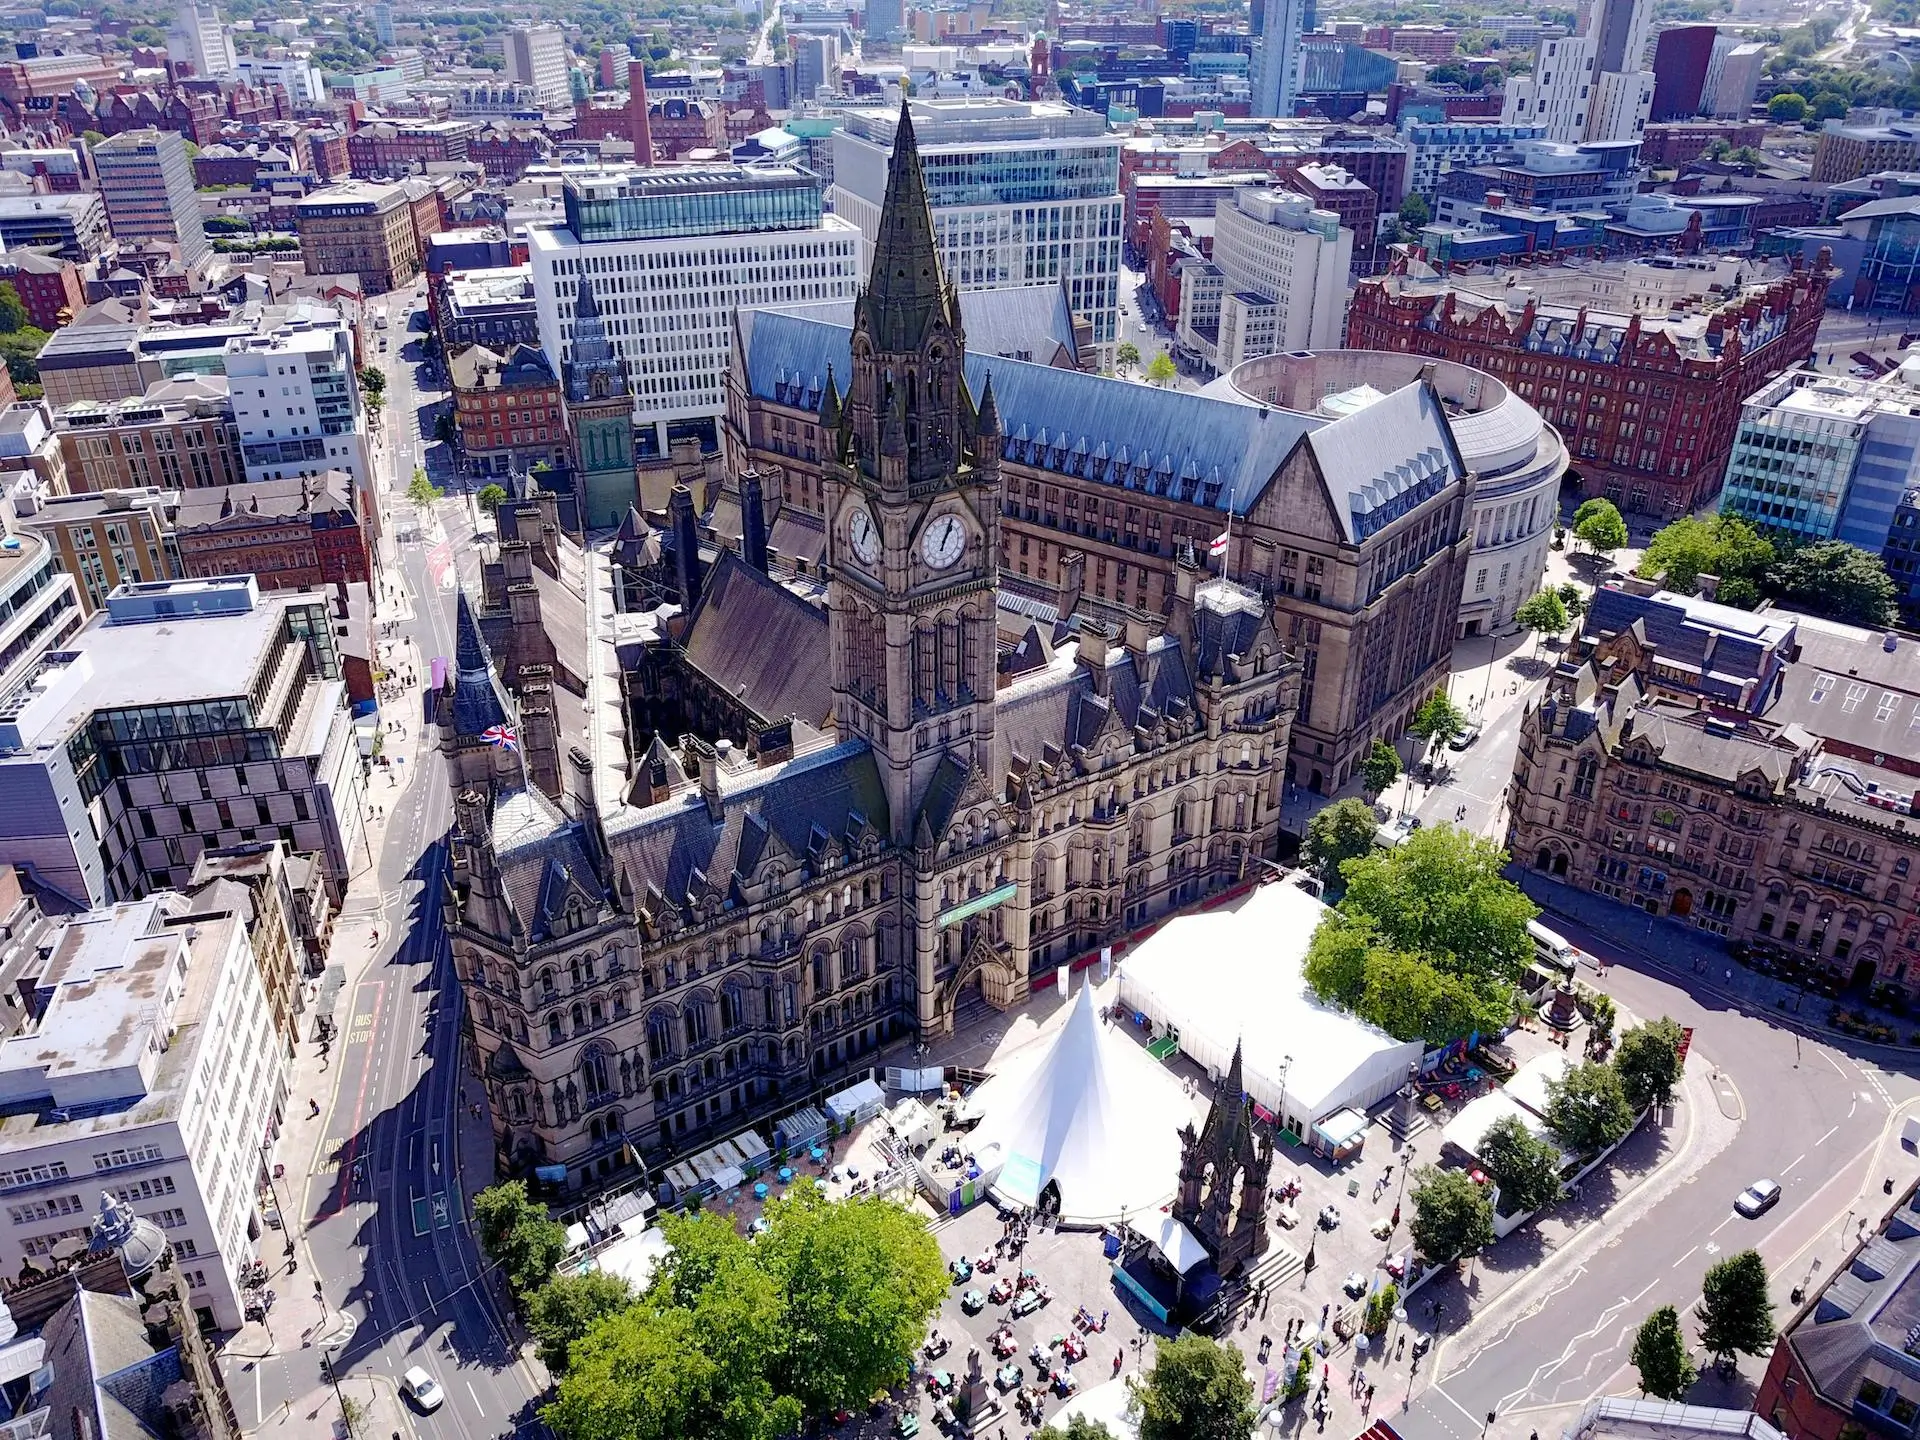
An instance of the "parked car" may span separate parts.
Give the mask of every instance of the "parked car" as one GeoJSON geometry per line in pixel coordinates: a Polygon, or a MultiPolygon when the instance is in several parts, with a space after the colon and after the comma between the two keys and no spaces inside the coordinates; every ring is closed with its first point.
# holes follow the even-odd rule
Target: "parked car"
{"type": "Polygon", "coordinates": [[[1746,1218],[1757,1218],[1779,1201],[1782,1192],[1780,1185],[1771,1179],[1761,1179],[1750,1185],[1734,1202],[1734,1209],[1746,1218]]]}
{"type": "Polygon", "coordinates": [[[444,1401],[444,1391],[435,1378],[424,1368],[416,1366],[408,1369],[403,1376],[401,1390],[421,1411],[430,1412],[438,1408],[444,1401]]]}
{"type": "Polygon", "coordinates": [[[1448,741],[1448,748],[1457,752],[1468,750],[1480,737],[1482,730],[1478,724],[1469,724],[1457,735],[1448,741]]]}

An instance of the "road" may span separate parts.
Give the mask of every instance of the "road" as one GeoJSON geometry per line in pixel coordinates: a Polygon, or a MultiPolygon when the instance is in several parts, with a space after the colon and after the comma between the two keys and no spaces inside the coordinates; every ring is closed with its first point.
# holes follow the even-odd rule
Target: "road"
{"type": "Polygon", "coordinates": [[[1864,25],[1871,14],[1872,8],[1868,0],[1854,0],[1849,7],[1848,18],[1836,29],[1832,42],[1815,57],[1823,63],[1836,64],[1841,61],[1854,44],[1860,27],[1864,25]]]}
{"type": "MultiPolygon", "coordinates": [[[[1646,1313],[1664,1303],[1691,1305],[1707,1267],[1729,1252],[1754,1245],[1776,1269],[1825,1228],[1840,1225],[1895,1107],[1920,1095],[1913,1065],[1875,1052],[1866,1060],[1731,1005],[1713,987],[1728,962],[1710,942],[1691,943],[1673,926],[1625,938],[1661,956],[1662,966],[1603,938],[1577,920],[1551,913],[1545,918],[1584,951],[1609,964],[1604,986],[1624,1009],[1641,1016],[1669,1015],[1696,1030],[1690,1066],[1718,1067],[1729,1084],[1721,1121],[1738,1126],[1729,1143],[1691,1180],[1637,1217],[1631,1205],[1611,1205],[1604,1225],[1619,1225],[1597,1257],[1558,1276],[1546,1304],[1471,1353],[1441,1350],[1440,1383],[1414,1396],[1409,1410],[1400,1412],[1404,1367],[1382,1386],[1396,1401],[1389,1418],[1407,1440],[1476,1440],[1490,1412],[1500,1417],[1499,1435],[1548,1434],[1545,1410],[1637,1388],[1627,1365],[1634,1330],[1646,1313]],[[1783,1201],[1756,1222],[1735,1217],[1730,1202],[1746,1185],[1765,1176],[1783,1184],[1783,1201]]],[[[1467,827],[1498,839],[1504,832],[1504,800],[1524,701],[1539,688],[1546,661],[1534,662],[1532,639],[1519,635],[1496,641],[1467,640],[1456,655],[1455,703],[1485,719],[1484,734],[1467,752],[1447,755],[1453,769],[1440,786],[1417,794],[1410,808],[1428,823],[1453,823],[1462,804],[1467,827]]],[[[1610,928],[1622,934],[1616,909],[1610,928]]]]}
{"type": "MultiPolygon", "coordinates": [[[[369,1370],[396,1379],[410,1366],[423,1365],[440,1380],[447,1397],[441,1410],[413,1418],[420,1435],[458,1437],[538,1432],[532,1402],[545,1383],[512,1345],[465,1214],[461,1167],[491,1167],[491,1156],[475,1122],[464,1157],[456,1145],[465,1106],[459,1011],[441,901],[451,803],[438,752],[428,747],[405,785],[372,782],[371,797],[391,810],[378,859],[379,954],[338,1005],[343,1024],[331,1073],[335,1080],[319,1162],[292,1198],[331,1311],[348,1317],[326,1334],[343,1378],[369,1370]]],[[[403,316],[395,314],[391,354],[378,357],[389,371],[387,415],[392,501],[388,523],[412,534],[411,508],[400,497],[417,462],[441,473],[443,446],[423,444],[439,394],[416,387],[417,338],[402,354],[403,316]]],[[[429,657],[454,653],[451,580],[429,566],[433,526],[424,537],[400,542],[399,577],[412,594],[414,619],[399,626],[417,673],[424,677],[429,657]]],[[[271,1356],[228,1380],[247,1429],[326,1382],[318,1347],[271,1356]]],[[[447,549],[477,562],[459,503],[437,506],[458,533],[447,537],[447,549]]],[[[423,690],[412,690],[383,713],[418,730],[423,690]]]]}

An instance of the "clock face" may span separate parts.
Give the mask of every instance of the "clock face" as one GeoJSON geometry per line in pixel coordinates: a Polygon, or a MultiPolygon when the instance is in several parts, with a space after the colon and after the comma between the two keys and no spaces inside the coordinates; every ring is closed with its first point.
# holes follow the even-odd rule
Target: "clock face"
{"type": "Polygon", "coordinates": [[[944,570],[958,561],[964,552],[966,538],[964,525],[957,515],[949,513],[941,516],[932,521],[925,533],[922,546],[923,557],[928,565],[935,570],[944,570]]]}
{"type": "Polygon", "coordinates": [[[880,537],[876,526],[869,511],[863,507],[855,510],[849,523],[849,539],[856,555],[864,564],[872,565],[880,554],[880,537]]]}

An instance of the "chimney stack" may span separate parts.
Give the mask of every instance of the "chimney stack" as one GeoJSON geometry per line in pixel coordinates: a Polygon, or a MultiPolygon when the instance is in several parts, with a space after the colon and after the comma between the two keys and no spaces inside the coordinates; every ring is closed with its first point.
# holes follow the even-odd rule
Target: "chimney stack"
{"type": "Polygon", "coordinates": [[[741,474],[739,485],[742,522],[742,558],[748,566],[764,575],[769,569],[767,528],[761,479],[758,470],[750,467],[741,474]]]}
{"type": "Polygon", "coordinates": [[[631,60],[628,69],[630,96],[629,106],[632,137],[636,152],[636,163],[644,167],[651,167],[654,162],[644,64],[641,60],[631,60]]]}
{"type": "Polygon", "coordinates": [[[683,613],[691,614],[699,598],[702,581],[698,528],[691,491],[685,486],[676,484],[670,493],[669,506],[669,527],[674,539],[676,577],[683,613]]]}

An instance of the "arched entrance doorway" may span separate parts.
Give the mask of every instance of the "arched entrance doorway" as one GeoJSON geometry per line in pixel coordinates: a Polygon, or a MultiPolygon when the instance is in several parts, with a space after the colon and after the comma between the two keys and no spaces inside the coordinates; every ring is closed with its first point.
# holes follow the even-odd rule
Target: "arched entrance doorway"
{"type": "Polygon", "coordinates": [[[1670,907],[1670,914],[1675,917],[1686,917],[1692,912],[1693,898],[1689,889],[1682,888],[1674,893],[1670,907]]]}

